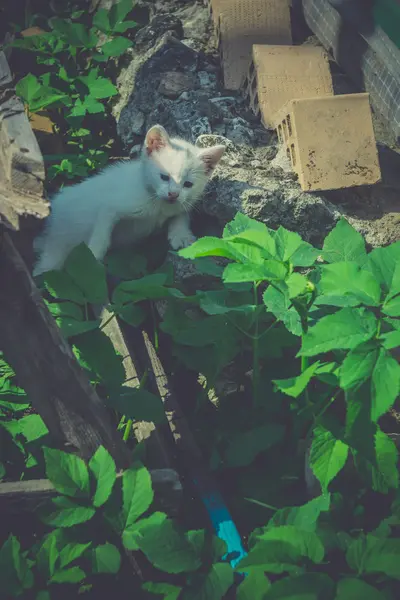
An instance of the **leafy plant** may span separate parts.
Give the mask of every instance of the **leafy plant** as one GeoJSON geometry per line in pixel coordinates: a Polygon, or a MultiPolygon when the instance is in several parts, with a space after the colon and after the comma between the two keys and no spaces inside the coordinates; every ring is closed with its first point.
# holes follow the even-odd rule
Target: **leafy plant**
{"type": "Polygon", "coordinates": [[[46,72],[38,76],[28,72],[16,85],[16,92],[23,100],[30,115],[47,109],[57,131],[67,140],[65,155],[46,157],[52,162],[48,174],[51,179],[60,175],[67,179],[82,177],[107,163],[110,143],[102,134],[110,109],[108,101],[119,93],[110,79],[102,74],[100,67],[104,70],[110,60],[116,59],[132,46],[132,41],[121,35],[137,27],[137,22],[126,19],[132,9],[132,0],[121,0],[109,10],[99,9],[90,24],[79,22],[82,11],[73,13],[70,18],[51,17],[48,21],[49,30],[39,34],[14,40],[13,47],[34,53],[38,65],[45,65],[46,72]]]}
{"type": "Polygon", "coordinates": [[[138,462],[118,476],[111,456],[101,447],[87,465],[78,457],[45,447],[43,460],[36,451],[49,443],[39,419],[24,421],[29,402],[10,367],[2,361],[0,392],[1,427],[7,435],[7,460],[3,460],[5,477],[26,470],[35,446],[35,458],[60,495],[42,518],[51,529],[34,549],[25,548],[14,536],[6,540],[0,555],[11,577],[5,588],[10,595],[28,590],[69,584],[82,591],[98,573],[115,573],[124,567],[124,548],[151,564],[158,576],[142,585],[142,597],[219,600],[233,593],[241,600],[291,598],[344,600],[359,597],[392,600],[400,595],[398,568],[400,515],[399,499],[398,452],[387,425],[389,412],[395,410],[400,388],[399,344],[400,242],[367,252],[363,238],[342,218],[318,250],[281,226],[276,232],[240,213],[225,227],[222,237],[204,237],[179,253],[207,275],[210,288],[194,291],[175,283],[167,265],[151,266],[150,255],[111,254],[103,267],[83,244],[73,250],[62,270],[44,274],[47,304],[81,364],[101,393],[128,441],[135,418],[160,422],[165,416],[161,400],[146,390],[146,375],[138,388],[127,388],[122,362],[91,310],[91,303],[104,303],[112,319],[117,316],[133,327],[152,325],[151,334],[161,349],[167,342],[170,374],[183,368],[201,376],[202,386],[193,407],[183,406],[208,463],[229,491],[232,511],[247,542],[248,553],[233,570],[228,561],[226,545],[205,530],[188,530],[151,506],[154,498],[149,472],[138,462]],[[321,492],[305,503],[303,488],[304,452],[298,452],[299,443],[307,448],[308,464],[321,492]],[[107,271],[121,278],[109,298],[106,282],[107,271]],[[234,389],[226,393],[220,384],[228,372],[233,372],[234,389]],[[155,317],[154,302],[167,300],[167,308],[161,319],[155,317]],[[93,541],[87,531],[103,531],[102,539],[93,541]]]}

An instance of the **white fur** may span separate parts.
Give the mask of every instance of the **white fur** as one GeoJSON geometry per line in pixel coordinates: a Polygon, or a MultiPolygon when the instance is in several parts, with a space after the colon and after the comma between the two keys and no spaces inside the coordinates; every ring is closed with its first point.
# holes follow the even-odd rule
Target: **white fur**
{"type": "Polygon", "coordinates": [[[44,232],[35,241],[35,250],[41,255],[34,269],[34,276],[50,270],[60,269],[71,250],[82,242],[86,243],[98,260],[103,259],[111,243],[127,244],[141,240],[169,220],[168,237],[172,249],[177,249],[191,244],[195,239],[190,229],[189,213],[203,192],[208,179],[225,150],[224,145],[200,150],[184,140],[169,138],[163,127],[157,125],[148,131],[140,160],[125,161],[109,166],[102,172],[78,184],[64,188],[52,200],[52,210],[44,232]],[[180,196],[173,204],[168,201],[168,193],[176,193],[180,196]],[[170,180],[164,181],[160,175],[168,176],[170,180]],[[193,183],[192,187],[185,187],[185,182],[193,183]]]}

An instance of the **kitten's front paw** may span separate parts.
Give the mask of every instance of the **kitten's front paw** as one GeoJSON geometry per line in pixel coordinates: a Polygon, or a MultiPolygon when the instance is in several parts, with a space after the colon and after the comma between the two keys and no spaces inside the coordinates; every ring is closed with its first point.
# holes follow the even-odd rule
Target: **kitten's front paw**
{"type": "Polygon", "coordinates": [[[169,242],[173,250],[178,250],[189,246],[196,241],[196,237],[190,232],[187,232],[177,235],[176,234],[169,237],[169,242]]]}

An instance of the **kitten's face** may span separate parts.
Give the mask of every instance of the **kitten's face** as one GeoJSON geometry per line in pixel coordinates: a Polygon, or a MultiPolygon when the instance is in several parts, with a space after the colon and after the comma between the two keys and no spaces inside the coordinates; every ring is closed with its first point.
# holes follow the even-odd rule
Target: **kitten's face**
{"type": "Polygon", "coordinates": [[[190,210],[203,191],[210,175],[224,152],[225,146],[217,146],[212,148],[200,149],[182,140],[170,139],[164,129],[160,126],[155,126],[147,133],[144,149],[146,176],[149,185],[157,198],[168,204],[173,205],[178,203],[190,210]]]}

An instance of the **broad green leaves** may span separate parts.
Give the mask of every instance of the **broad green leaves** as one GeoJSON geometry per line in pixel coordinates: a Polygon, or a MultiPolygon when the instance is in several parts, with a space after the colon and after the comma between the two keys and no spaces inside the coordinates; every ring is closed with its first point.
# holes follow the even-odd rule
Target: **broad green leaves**
{"type": "Polygon", "coordinates": [[[323,258],[329,263],[335,263],[343,261],[353,261],[362,266],[365,262],[367,257],[364,240],[361,234],[356,231],[343,217],[325,239],[323,247],[323,258]]]}
{"type": "Polygon", "coordinates": [[[329,484],[345,465],[348,456],[349,448],[345,443],[340,440],[335,438],[331,432],[318,425],[314,430],[314,435],[310,452],[309,460],[312,471],[319,481],[324,492],[327,489],[329,484]]]}
{"type": "Polygon", "coordinates": [[[109,399],[107,403],[114,408],[120,413],[130,418],[140,421],[152,422],[156,424],[163,422],[165,418],[164,406],[161,398],[145,390],[139,389],[122,387],[119,394],[113,394],[109,399]]]}
{"type": "Polygon", "coordinates": [[[140,464],[136,464],[130,469],[125,471],[123,475],[123,512],[125,519],[125,529],[129,529],[137,520],[150,506],[154,497],[150,475],[147,469],[140,464]]]}
{"type": "Polygon", "coordinates": [[[54,486],[60,493],[73,497],[88,497],[89,493],[89,474],[86,466],[83,460],[77,456],[49,448],[44,448],[44,452],[46,467],[46,474],[54,486]]]}
{"type": "Polygon", "coordinates": [[[251,547],[248,555],[240,561],[236,568],[239,572],[256,569],[269,573],[281,573],[285,572],[298,573],[302,570],[300,566],[305,557],[315,563],[319,563],[323,560],[324,554],[324,548],[319,538],[314,532],[306,531],[302,531],[293,526],[286,525],[284,526],[276,527],[252,534],[251,543],[251,547]]]}
{"type": "Polygon", "coordinates": [[[31,113],[33,113],[56,104],[67,100],[66,94],[61,92],[58,90],[42,84],[33,74],[28,74],[16,84],[16,94],[21,97],[27,105],[31,113]]]}
{"type": "Polygon", "coordinates": [[[94,507],[101,507],[108,499],[112,491],[116,478],[116,466],[113,459],[103,446],[100,446],[89,462],[89,468],[96,480],[96,490],[92,501],[94,507]]]}
{"type": "Polygon", "coordinates": [[[371,417],[372,421],[377,421],[392,406],[399,394],[400,390],[400,364],[385,350],[381,348],[376,362],[372,377],[372,394],[371,417]]]}
{"type": "Polygon", "coordinates": [[[287,379],[279,380],[272,380],[279,390],[288,395],[296,398],[302,393],[307,386],[313,376],[314,376],[320,365],[320,361],[316,361],[316,362],[302,372],[299,376],[287,379]]]}
{"type": "Polygon", "coordinates": [[[379,573],[384,574],[397,580],[400,580],[399,560],[400,548],[400,539],[388,539],[375,537],[372,533],[366,536],[361,536],[353,541],[347,551],[346,558],[350,567],[360,575],[364,574],[379,573]]]}
{"type": "Polygon", "coordinates": [[[0,550],[0,579],[2,592],[14,596],[20,596],[25,591],[33,586],[34,580],[29,563],[21,549],[20,543],[15,536],[11,534],[0,550]]]}
{"type": "Polygon", "coordinates": [[[344,308],[334,314],[326,316],[319,320],[304,336],[301,350],[298,355],[307,356],[314,356],[335,349],[352,349],[360,344],[369,340],[377,333],[377,320],[373,313],[363,308],[344,308]]]}

